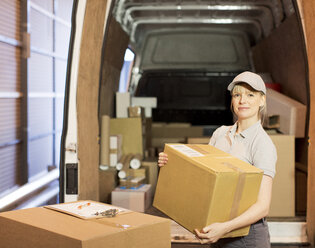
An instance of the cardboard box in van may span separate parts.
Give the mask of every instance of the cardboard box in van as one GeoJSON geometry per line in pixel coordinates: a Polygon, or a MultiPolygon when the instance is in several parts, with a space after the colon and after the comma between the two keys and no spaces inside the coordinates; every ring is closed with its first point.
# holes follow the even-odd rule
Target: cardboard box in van
{"type": "MultiPolygon", "coordinates": [[[[153,205],[190,231],[192,232],[196,229],[200,229],[215,222],[222,222],[227,221],[238,216],[245,211],[256,202],[263,173],[263,171],[212,146],[208,145],[200,145],[166,144],[165,151],[168,155],[168,163],[160,171],[153,205]]],[[[234,237],[247,235],[250,227],[245,227],[228,233],[225,237],[234,237]]]]}

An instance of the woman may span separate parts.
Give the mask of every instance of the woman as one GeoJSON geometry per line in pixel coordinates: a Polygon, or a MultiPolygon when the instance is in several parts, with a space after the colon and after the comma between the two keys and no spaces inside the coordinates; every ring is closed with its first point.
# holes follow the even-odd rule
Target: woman
{"type": "MultiPolygon", "coordinates": [[[[265,218],[268,214],[271,199],[272,185],[273,178],[275,174],[275,166],[277,158],[276,149],[270,138],[264,130],[261,124],[266,110],[266,87],[261,77],[254,73],[246,71],[235,77],[233,81],[229,84],[228,89],[231,93],[232,98],[231,107],[232,112],[236,115],[237,119],[236,123],[232,126],[222,126],[216,130],[210,140],[209,144],[214,146],[259,168],[264,171],[257,202],[241,215],[229,221],[220,223],[214,223],[205,227],[201,230],[195,230],[197,236],[201,241],[201,243],[213,243],[211,247],[222,247],[226,248],[235,247],[251,247],[260,248],[270,247],[270,241],[268,227],[265,218]],[[251,224],[248,236],[234,238],[219,239],[231,231],[251,224]]],[[[159,154],[158,166],[164,166],[167,162],[167,154],[163,153],[159,154]]]]}

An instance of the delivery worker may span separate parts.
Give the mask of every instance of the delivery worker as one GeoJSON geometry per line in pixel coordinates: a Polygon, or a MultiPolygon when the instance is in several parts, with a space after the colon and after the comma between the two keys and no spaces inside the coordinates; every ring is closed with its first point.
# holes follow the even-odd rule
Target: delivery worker
{"type": "MultiPolygon", "coordinates": [[[[196,236],[200,239],[201,243],[212,243],[211,247],[222,248],[250,247],[255,248],[265,248],[270,247],[270,240],[268,228],[265,218],[268,214],[271,200],[272,188],[272,184],[275,173],[275,166],[277,158],[276,148],[268,135],[264,130],[261,123],[266,112],[266,87],[261,77],[254,73],[246,71],[236,76],[228,86],[228,89],[231,93],[231,109],[238,119],[233,126],[222,126],[215,130],[210,140],[209,144],[214,146],[226,152],[263,170],[264,172],[258,196],[257,202],[241,215],[228,221],[220,223],[214,223],[205,227],[201,230],[195,230],[196,236]],[[224,235],[234,230],[251,224],[248,236],[233,238],[225,238],[221,239],[224,235]]],[[[159,154],[158,165],[161,167],[167,164],[168,159],[167,154],[162,152],[159,154]]]]}

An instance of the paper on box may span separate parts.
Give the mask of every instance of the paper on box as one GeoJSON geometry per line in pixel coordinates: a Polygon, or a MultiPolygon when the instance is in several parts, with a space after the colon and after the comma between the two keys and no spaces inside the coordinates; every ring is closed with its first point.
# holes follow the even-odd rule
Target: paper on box
{"type": "MultiPolygon", "coordinates": [[[[200,229],[215,222],[222,222],[227,221],[239,215],[245,211],[256,202],[263,173],[263,171],[216,148],[209,145],[198,145],[166,144],[165,151],[168,155],[168,161],[167,166],[161,167],[153,205],[190,231],[193,232],[194,229],[200,229]]],[[[248,235],[249,227],[233,231],[224,237],[231,237],[248,235]]]]}

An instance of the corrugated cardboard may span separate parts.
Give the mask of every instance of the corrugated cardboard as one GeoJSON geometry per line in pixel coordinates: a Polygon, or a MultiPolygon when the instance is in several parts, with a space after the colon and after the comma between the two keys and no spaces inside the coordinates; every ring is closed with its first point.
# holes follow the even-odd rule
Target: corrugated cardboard
{"type": "Polygon", "coordinates": [[[122,189],[118,187],[112,192],[112,204],[121,207],[132,210],[132,211],[143,212],[148,208],[149,208],[152,202],[152,192],[151,185],[147,184],[146,184],[136,189],[122,189]]]}
{"type": "Polygon", "coordinates": [[[271,89],[267,89],[267,112],[268,116],[276,115],[280,115],[280,126],[279,130],[284,134],[291,135],[295,135],[297,138],[306,136],[305,135],[306,109],[306,106],[285,95],[271,89]]]}
{"type": "Polygon", "coordinates": [[[275,145],[277,150],[277,155],[278,157],[276,165],[276,173],[275,177],[273,181],[272,198],[271,203],[269,214],[270,217],[291,217],[295,216],[295,140],[294,136],[286,135],[269,135],[275,145]]]}
{"type": "Polygon", "coordinates": [[[123,136],[122,141],[122,153],[125,154],[131,153],[136,154],[141,153],[139,154],[143,155],[143,144],[142,127],[142,123],[141,118],[115,118],[110,120],[110,135],[117,135],[121,134],[123,136]]]}
{"type": "Polygon", "coordinates": [[[159,248],[171,248],[170,236],[170,221],[166,219],[158,217],[135,212],[123,213],[111,218],[103,218],[90,220],[86,220],[45,208],[32,208],[29,209],[0,213],[0,230],[1,248],[16,248],[20,247],[27,248],[41,247],[50,248],[56,248],[60,247],[69,248],[124,248],[128,247],[139,248],[146,248],[150,247],[159,248]]]}
{"type": "Polygon", "coordinates": [[[99,201],[106,203],[109,203],[110,201],[110,195],[113,189],[114,190],[116,187],[118,182],[117,177],[117,170],[113,168],[110,168],[106,170],[99,170],[99,201]]]}
{"type": "MultiPolygon", "coordinates": [[[[166,144],[165,151],[168,155],[168,161],[167,166],[161,167],[153,205],[193,233],[194,228],[200,229],[212,223],[227,221],[239,215],[245,211],[256,202],[260,186],[263,171],[212,146],[208,145],[198,145],[166,144]]],[[[229,233],[225,237],[243,236],[248,234],[249,226],[229,233]]]]}
{"type": "Polygon", "coordinates": [[[157,161],[142,161],[141,163],[142,167],[146,169],[146,173],[147,183],[151,185],[152,190],[153,194],[154,195],[156,187],[158,175],[158,168],[157,161]]]}

